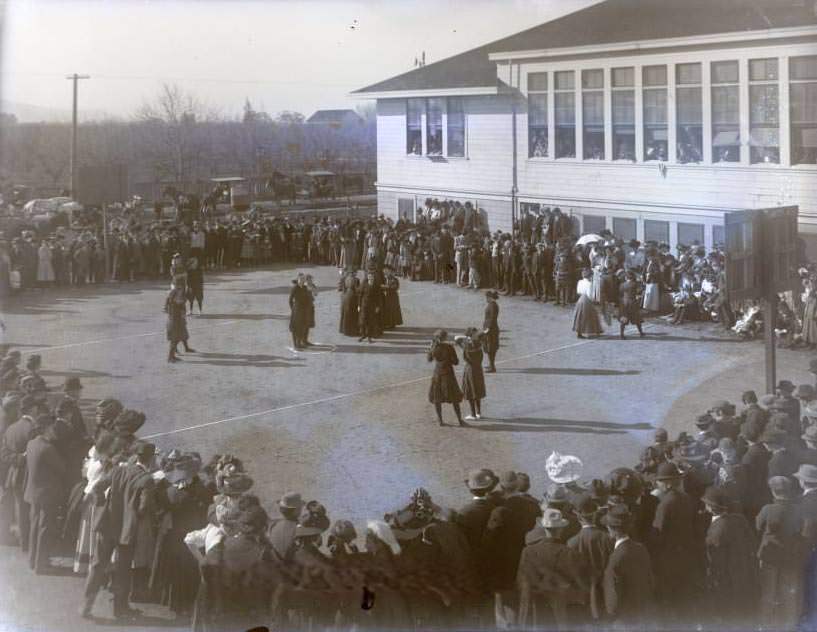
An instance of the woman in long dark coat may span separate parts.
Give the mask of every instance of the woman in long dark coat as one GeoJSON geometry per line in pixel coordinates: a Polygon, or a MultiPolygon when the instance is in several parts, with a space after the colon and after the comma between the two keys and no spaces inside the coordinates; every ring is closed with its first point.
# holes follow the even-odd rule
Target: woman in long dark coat
{"type": "Polygon", "coordinates": [[[375,273],[369,272],[359,294],[359,330],[360,336],[359,341],[363,341],[366,337],[371,343],[373,337],[378,337],[381,332],[381,321],[383,296],[381,288],[376,282],[375,273]]]}
{"type": "Polygon", "coordinates": [[[481,400],[485,398],[486,392],[484,374],[482,364],[483,359],[482,342],[483,334],[475,328],[468,328],[463,336],[456,336],[455,340],[463,349],[463,357],[465,364],[462,379],[462,390],[464,398],[469,402],[471,413],[465,420],[481,419],[481,400]]]}
{"type": "Polygon", "coordinates": [[[290,325],[289,327],[292,335],[293,349],[301,349],[305,348],[310,324],[310,310],[313,309],[312,296],[309,290],[306,286],[306,275],[299,273],[296,281],[294,281],[289,297],[289,305],[291,310],[290,325]]]}
{"type": "Polygon", "coordinates": [[[188,344],[189,336],[186,321],[186,305],[187,301],[184,277],[175,277],[173,287],[166,298],[165,311],[168,315],[167,326],[167,338],[169,346],[168,362],[175,362],[179,360],[176,355],[179,342],[183,344],[185,352],[191,353],[195,351],[188,344]]]}
{"type": "Polygon", "coordinates": [[[359,282],[356,276],[350,271],[340,280],[338,289],[341,293],[340,316],[339,332],[346,336],[358,336],[358,290],[359,282]]]}
{"type": "Polygon", "coordinates": [[[456,379],[453,367],[459,363],[455,347],[447,341],[447,333],[443,330],[437,330],[427,355],[427,360],[435,362],[434,370],[429,391],[429,402],[434,404],[437,417],[440,426],[445,425],[442,419],[442,403],[451,403],[455,411],[460,426],[466,425],[462,419],[460,406],[463,396],[456,379]]]}
{"type": "Polygon", "coordinates": [[[201,462],[196,454],[171,454],[164,465],[165,479],[156,485],[156,505],[159,512],[159,527],[154,559],[150,579],[150,588],[161,604],[167,606],[180,617],[190,616],[192,611],[199,584],[199,570],[195,559],[190,553],[184,542],[184,535],[199,528],[207,522],[207,510],[212,498],[197,475],[201,462]]]}
{"type": "Polygon", "coordinates": [[[189,305],[189,314],[192,315],[194,302],[198,302],[199,312],[201,315],[203,300],[203,271],[201,262],[195,257],[191,257],[187,266],[188,297],[189,305]]]}
{"type": "Polygon", "coordinates": [[[496,372],[495,360],[499,347],[499,342],[500,332],[498,324],[499,307],[497,301],[499,297],[498,292],[489,289],[485,294],[487,303],[484,311],[483,330],[484,334],[483,341],[483,350],[488,355],[489,365],[486,369],[487,372],[492,373],[496,372]]]}
{"type": "Polygon", "coordinates": [[[390,267],[384,268],[386,276],[383,287],[383,295],[382,326],[384,330],[392,329],[403,324],[402,314],[399,295],[399,289],[400,283],[394,274],[394,270],[390,267]]]}

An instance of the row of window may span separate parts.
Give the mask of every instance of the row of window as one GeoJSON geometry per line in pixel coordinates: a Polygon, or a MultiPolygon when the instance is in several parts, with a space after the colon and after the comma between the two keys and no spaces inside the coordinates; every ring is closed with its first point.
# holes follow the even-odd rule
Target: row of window
{"type": "Polygon", "coordinates": [[[444,152],[443,123],[444,113],[446,118],[447,147],[446,155],[454,157],[465,157],[465,118],[463,98],[459,97],[417,99],[407,99],[406,150],[408,154],[417,155],[442,156],[444,152]],[[423,146],[423,131],[422,126],[423,114],[426,121],[425,152],[423,146]]]}
{"type": "MultiPolygon", "coordinates": [[[[577,235],[598,234],[608,228],[617,237],[627,242],[638,238],[638,220],[631,218],[612,217],[612,226],[608,226],[606,216],[584,214],[572,216],[575,231],[577,235]]],[[[677,243],[685,245],[705,245],[705,224],[677,222],[677,243]]],[[[644,242],[653,241],[660,243],[670,243],[670,221],[644,219],[644,242]]],[[[712,244],[717,245],[723,245],[725,237],[724,226],[720,225],[712,225],[712,244]]],[[[539,210],[540,205],[536,203],[520,203],[520,210],[523,214],[539,210]]]]}
{"type": "MultiPolygon", "coordinates": [[[[748,65],[749,139],[740,139],[741,76],[739,61],[717,61],[710,64],[711,118],[712,162],[740,162],[744,144],[748,145],[750,163],[780,163],[779,83],[778,58],[750,60],[748,65]]],[[[580,90],[575,90],[576,71],[553,71],[554,140],[550,143],[548,119],[549,74],[545,72],[528,74],[528,149],[531,157],[576,158],[576,98],[581,98],[583,160],[603,159],[606,155],[604,73],[602,69],[581,70],[580,90]]],[[[817,164],[817,56],[791,57],[789,64],[790,142],[792,164],[817,164]]],[[[685,63],[675,65],[676,160],[680,163],[702,162],[704,145],[702,63],[685,63]]],[[[668,159],[668,73],[666,65],[642,66],[643,161],[668,159]]],[[[611,69],[612,155],[615,160],[637,160],[635,140],[635,67],[611,69]]]]}

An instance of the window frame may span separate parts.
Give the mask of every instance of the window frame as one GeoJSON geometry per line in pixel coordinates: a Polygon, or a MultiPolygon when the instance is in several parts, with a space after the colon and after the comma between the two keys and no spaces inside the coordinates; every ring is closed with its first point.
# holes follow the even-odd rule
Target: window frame
{"type": "MultiPolygon", "coordinates": [[[[770,57],[768,58],[757,58],[748,60],[749,73],[748,78],[749,110],[749,137],[747,141],[749,145],[749,165],[760,165],[781,164],[781,125],[780,108],[781,98],[780,75],[780,61],[778,57],[770,57]],[[754,92],[752,88],[762,88],[774,86],[777,104],[776,113],[776,124],[760,123],[755,123],[753,117],[754,92]],[[766,149],[774,145],[755,145],[753,133],[754,129],[777,130],[777,160],[755,160],[754,147],[758,146],[766,149]],[[763,62],[767,63],[773,60],[777,63],[775,78],[753,79],[753,62],[763,62]]],[[[767,94],[763,100],[769,99],[767,94]]]]}
{"type": "Polygon", "coordinates": [[[742,160],[741,116],[741,73],[739,60],[719,60],[710,62],[710,107],[711,121],[708,140],[711,148],[711,161],[713,165],[724,164],[741,164],[742,160]],[[727,101],[735,98],[735,122],[716,122],[716,100],[715,96],[717,92],[723,92],[727,97],[727,101]],[[736,78],[722,81],[716,79],[715,67],[726,64],[734,65],[736,72],[736,78]],[[731,132],[736,132],[736,143],[716,146],[715,142],[719,134],[725,134],[731,132]],[[736,148],[736,157],[732,160],[718,160],[718,147],[736,148]]]}
{"type": "MultiPolygon", "coordinates": [[[[681,165],[700,164],[704,163],[704,134],[703,89],[703,61],[679,63],[675,65],[675,124],[676,142],[675,163],[681,165]],[[688,137],[695,132],[695,127],[699,136],[699,146],[697,147],[691,142],[692,149],[699,149],[699,159],[681,160],[680,142],[683,131],[688,137]],[[697,91],[697,102],[693,99],[683,107],[691,106],[691,111],[698,109],[698,122],[681,122],[682,103],[681,96],[682,91],[689,92],[694,95],[697,91]],[[697,67],[699,71],[697,81],[682,81],[682,67],[697,67]]],[[[697,140],[693,135],[690,140],[697,140]]]]}
{"type": "MultiPolygon", "coordinates": [[[[669,95],[669,70],[667,64],[651,64],[641,66],[642,83],[641,87],[642,133],[643,138],[641,162],[646,163],[666,162],[669,158],[669,108],[670,104],[669,95]],[[663,123],[649,123],[646,115],[648,106],[646,97],[647,93],[651,95],[663,95],[663,123]],[[664,133],[664,157],[652,158],[647,158],[648,144],[648,131],[654,133],[663,129],[664,133]],[[648,70],[663,68],[663,83],[647,81],[648,70]]],[[[650,105],[650,107],[657,111],[658,106],[650,105]]]]}
{"type": "Polygon", "coordinates": [[[445,98],[445,106],[443,114],[443,126],[445,130],[444,139],[444,155],[448,158],[467,158],[467,131],[466,98],[463,96],[449,96],[445,98]],[[460,103],[461,109],[462,123],[461,127],[462,133],[462,154],[451,154],[451,132],[452,128],[450,119],[451,107],[450,107],[452,100],[460,103]]]}
{"type": "Polygon", "coordinates": [[[610,72],[610,111],[611,115],[610,128],[611,158],[613,162],[626,162],[637,163],[636,132],[636,121],[637,91],[635,77],[636,69],[633,65],[623,67],[611,67],[610,72]],[[629,93],[633,99],[630,108],[632,123],[617,123],[616,116],[617,109],[616,104],[616,96],[629,93]],[[631,129],[632,143],[632,158],[617,156],[617,129],[631,129]],[[629,83],[619,84],[616,75],[616,71],[625,71],[630,70],[630,78],[629,83]]]}
{"type": "Polygon", "coordinates": [[[603,161],[606,157],[606,148],[607,142],[605,126],[605,90],[604,69],[600,68],[581,69],[581,94],[582,124],[581,128],[582,140],[582,160],[603,161]],[[600,99],[601,120],[589,127],[587,121],[587,107],[589,97],[595,100],[600,99]],[[588,134],[597,135],[601,129],[601,145],[600,158],[587,155],[591,144],[588,141],[588,134]],[[587,77],[601,77],[600,85],[585,86],[587,77]]]}
{"type": "Polygon", "coordinates": [[[528,159],[542,159],[551,157],[552,145],[549,135],[549,95],[551,82],[550,75],[551,73],[547,71],[531,73],[527,74],[528,118],[528,159]],[[532,126],[533,100],[534,96],[538,102],[542,98],[544,98],[544,123],[532,126]],[[543,155],[538,156],[534,155],[534,139],[533,130],[535,129],[544,132],[545,151],[543,155]],[[544,76],[545,80],[545,86],[543,90],[541,87],[531,88],[531,76],[544,76]]]}
{"type": "MultiPolygon", "coordinates": [[[[817,66],[817,55],[798,55],[789,58],[789,74],[788,78],[789,88],[789,140],[790,162],[791,166],[814,168],[817,163],[817,148],[811,148],[815,157],[813,162],[800,162],[795,159],[795,134],[808,129],[815,130],[814,134],[817,135],[817,71],[813,77],[794,78],[794,61],[802,59],[813,60],[817,66]],[[814,110],[814,119],[800,123],[794,123],[794,101],[792,88],[797,86],[812,86],[815,93],[815,103],[811,105],[814,110]]],[[[802,107],[808,110],[808,102],[802,107]]]]}
{"type": "Polygon", "coordinates": [[[576,70],[564,70],[562,71],[554,71],[553,75],[554,97],[554,129],[553,150],[553,156],[555,160],[576,160],[578,145],[577,141],[576,100],[576,70]],[[572,97],[572,125],[560,125],[558,117],[560,97],[568,97],[572,97]],[[572,155],[559,155],[559,133],[560,129],[569,129],[570,127],[573,131],[573,150],[572,155]],[[568,88],[559,88],[558,79],[561,76],[572,76],[572,86],[568,88]]]}
{"type": "MultiPolygon", "coordinates": [[[[405,152],[406,156],[417,157],[423,157],[425,154],[425,138],[424,123],[426,103],[426,98],[408,98],[405,102],[405,110],[406,114],[405,127],[405,152]],[[410,107],[412,103],[422,105],[418,111],[419,121],[414,132],[419,131],[419,152],[410,151],[410,144],[411,138],[409,135],[413,129],[410,120],[411,111],[410,107]]],[[[411,146],[416,146],[416,140],[415,140],[411,146]]]]}

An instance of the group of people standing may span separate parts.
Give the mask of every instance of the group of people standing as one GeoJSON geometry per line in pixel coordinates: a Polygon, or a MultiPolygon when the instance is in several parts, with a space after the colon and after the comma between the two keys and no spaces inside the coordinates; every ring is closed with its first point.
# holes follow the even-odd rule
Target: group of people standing
{"type": "MultiPolygon", "coordinates": [[[[266,625],[273,629],[510,629],[659,629],[698,628],[783,630],[812,629],[817,619],[817,397],[814,386],[780,381],[775,392],[759,399],[751,390],[742,395],[743,410],[725,401],[715,402],[695,419],[696,432],[683,431],[673,440],[660,428],[635,466],[615,468],[606,476],[582,482],[583,465],[575,456],[552,454],[544,463],[550,483],[540,498],[530,493],[530,478],[522,471],[473,469],[464,480],[468,498],[459,508],[444,508],[424,489],[417,489],[383,515],[358,526],[345,519],[332,521],[326,505],[290,490],[269,505],[256,495],[253,478],[240,457],[216,454],[205,465],[199,452],[160,451],[137,435],[146,417],[112,398],[99,401],[92,420],[82,413],[80,380],[68,377],[60,393],[49,391],[36,354],[20,369],[20,353],[8,350],[2,359],[0,446],[0,540],[27,553],[33,572],[51,573],[51,559],[72,548],[75,574],[86,576],[79,614],[92,620],[100,591],[112,591],[114,617],[139,626],[141,614],[132,604],[161,603],[197,630],[234,630],[266,625]]],[[[462,386],[466,394],[477,388],[484,330],[471,329],[454,339],[474,371],[462,386]]],[[[439,363],[452,363],[457,353],[441,331],[430,354],[439,363]]],[[[431,387],[445,392],[458,385],[441,381],[431,387]]],[[[817,376],[817,360],[809,368],[817,376]]]]}

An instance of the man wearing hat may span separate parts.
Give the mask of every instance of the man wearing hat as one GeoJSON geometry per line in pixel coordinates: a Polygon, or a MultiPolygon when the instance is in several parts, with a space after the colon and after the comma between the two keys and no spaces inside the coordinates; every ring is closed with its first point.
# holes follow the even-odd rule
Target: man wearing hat
{"type": "Polygon", "coordinates": [[[695,532],[696,510],[692,498],[682,490],[682,474],[674,463],[668,462],[660,465],[656,474],[656,487],[660,495],[653,524],[655,533],[654,564],[659,603],[670,621],[687,613],[692,603],[698,579],[696,575],[696,551],[702,550],[702,543],[696,540],[695,532]]]}
{"type": "Polygon", "coordinates": [[[792,476],[797,469],[799,463],[797,458],[797,454],[786,445],[789,443],[789,434],[784,430],[775,425],[770,422],[759,439],[770,453],[767,469],[769,477],[778,476],[792,476]]]}
{"type": "Polygon", "coordinates": [[[130,608],[128,596],[130,592],[130,570],[140,520],[152,520],[154,508],[154,480],[152,476],[152,468],[155,458],[155,445],[138,440],[131,448],[135,459],[127,465],[113,469],[104,508],[95,529],[97,536],[97,544],[86,581],[84,599],[80,612],[81,616],[89,619],[97,594],[104,584],[112,554],[116,550],[116,562],[113,569],[114,616],[118,619],[126,619],[138,616],[139,612],[130,608]]]}
{"type": "Polygon", "coordinates": [[[771,500],[768,485],[768,465],[771,454],[761,440],[766,424],[758,419],[749,419],[741,425],[740,438],[741,442],[746,446],[741,462],[747,473],[747,505],[745,509],[745,514],[750,521],[754,520],[761,508],[771,500]]]}
{"type": "Polygon", "coordinates": [[[713,419],[713,430],[717,438],[729,437],[734,440],[738,437],[739,431],[739,424],[734,416],[735,408],[732,404],[724,400],[719,400],[714,403],[710,409],[709,413],[713,419]]]}
{"type": "Polygon", "coordinates": [[[590,613],[594,620],[598,620],[602,617],[605,610],[602,588],[602,581],[609,557],[612,551],[613,542],[606,531],[596,525],[599,506],[592,498],[589,493],[584,493],[575,498],[575,511],[582,529],[567,541],[568,547],[576,551],[582,558],[585,566],[589,571],[590,591],[589,595],[590,613]]]}
{"type": "Polygon", "coordinates": [[[750,420],[756,420],[765,424],[768,417],[767,411],[759,406],[756,393],[752,390],[743,392],[741,400],[744,405],[744,407],[740,415],[740,423],[742,424],[750,420]]]}
{"type": "Polygon", "coordinates": [[[603,587],[606,613],[611,619],[615,628],[630,630],[649,627],[653,613],[655,587],[650,556],[646,547],[629,536],[632,523],[632,516],[625,505],[613,505],[603,519],[611,540],[609,559],[604,570],[603,587]]]}
{"type": "Polygon", "coordinates": [[[56,543],[58,510],[67,495],[68,490],[65,485],[67,466],[59,450],[59,443],[65,439],[67,428],[64,424],[56,422],[51,414],[40,414],[34,422],[39,429],[39,434],[28,442],[26,450],[26,466],[27,474],[23,500],[30,505],[29,566],[38,575],[48,572],[50,565],[50,556],[56,543]]]}
{"type": "Polygon", "coordinates": [[[806,559],[804,553],[805,542],[802,535],[803,519],[802,509],[798,501],[799,493],[793,480],[788,477],[774,476],[767,481],[773,500],[762,508],[756,519],[756,528],[760,536],[760,545],[757,552],[757,557],[760,563],[759,578],[760,590],[758,619],[755,624],[763,629],[776,630],[796,630],[800,624],[803,606],[806,559]]]}
{"type": "Polygon", "coordinates": [[[498,324],[499,307],[497,302],[499,297],[498,292],[491,290],[485,292],[486,300],[482,329],[484,333],[483,340],[483,349],[488,357],[489,364],[485,371],[491,373],[496,373],[495,360],[499,347],[500,330],[498,324]]]}
{"type": "Polygon", "coordinates": [[[288,491],[284,494],[278,504],[278,509],[282,517],[271,521],[268,533],[268,538],[273,548],[280,558],[285,560],[290,558],[294,548],[295,530],[304,505],[300,493],[288,491]]]}
{"type": "Polygon", "coordinates": [[[817,465],[817,425],[808,425],[801,436],[805,446],[798,451],[798,460],[800,464],[817,465]]]}
{"type": "Polygon", "coordinates": [[[70,376],[65,379],[63,387],[63,396],[57,405],[63,407],[63,418],[74,431],[82,436],[87,435],[87,429],[80,408],[79,403],[83,387],[79,378],[75,376],[70,376]]]}
{"type": "Polygon", "coordinates": [[[478,557],[481,550],[483,537],[487,524],[495,505],[487,496],[496,487],[498,480],[493,471],[486,468],[471,471],[464,482],[472,495],[472,500],[456,512],[454,520],[464,531],[471,547],[473,554],[478,557]]]}
{"type": "Polygon", "coordinates": [[[518,625],[524,629],[540,627],[545,624],[545,620],[536,620],[535,613],[551,611],[558,630],[567,629],[569,625],[568,610],[570,605],[584,603],[589,587],[586,572],[580,555],[564,543],[564,530],[569,523],[558,509],[545,507],[540,523],[545,532],[545,537],[523,549],[517,574],[517,586],[519,590],[519,612],[518,625]]]}
{"type": "Polygon", "coordinates": [[[801,508],[804,521],[803,535],[807,538],[808,543],[813,549],[817,548],[817,465],[807,464],[802,464],[793,475],[797,480],[803,490],[801,501],[801,508]]]}
{"type": "Polygon", "coordinates": [[[788,414],[793,424],[799,426],[801,417],[801,410],[800,401],[793,396],[795,389],[794,384],[788,380],[780,380],[776,389],[776,393],[778,400],[778,405],[780,409],[788,414]]]}
{"type": "Polygon", "coordinates": [[[698,430],[695,436],[695,441],[704,448],[707,452],[711,452],[717,445],[718,441],[718,437],[714,429],[715,420],[709,413],[697,416],[695,423],[698,430]]]}
{"type": "Polygon", "coordinates": [[[709,620],[727,626],[741,627],[751,621],[757,598],[757,563],[756,558],[757,544],[753,530],[744,516],[730,511],[734,500],[722,487],[709,487],[702,498],[707,511],[713,516],[706,535],[707,567],[707,594],[710,603],[709,620]]]}

